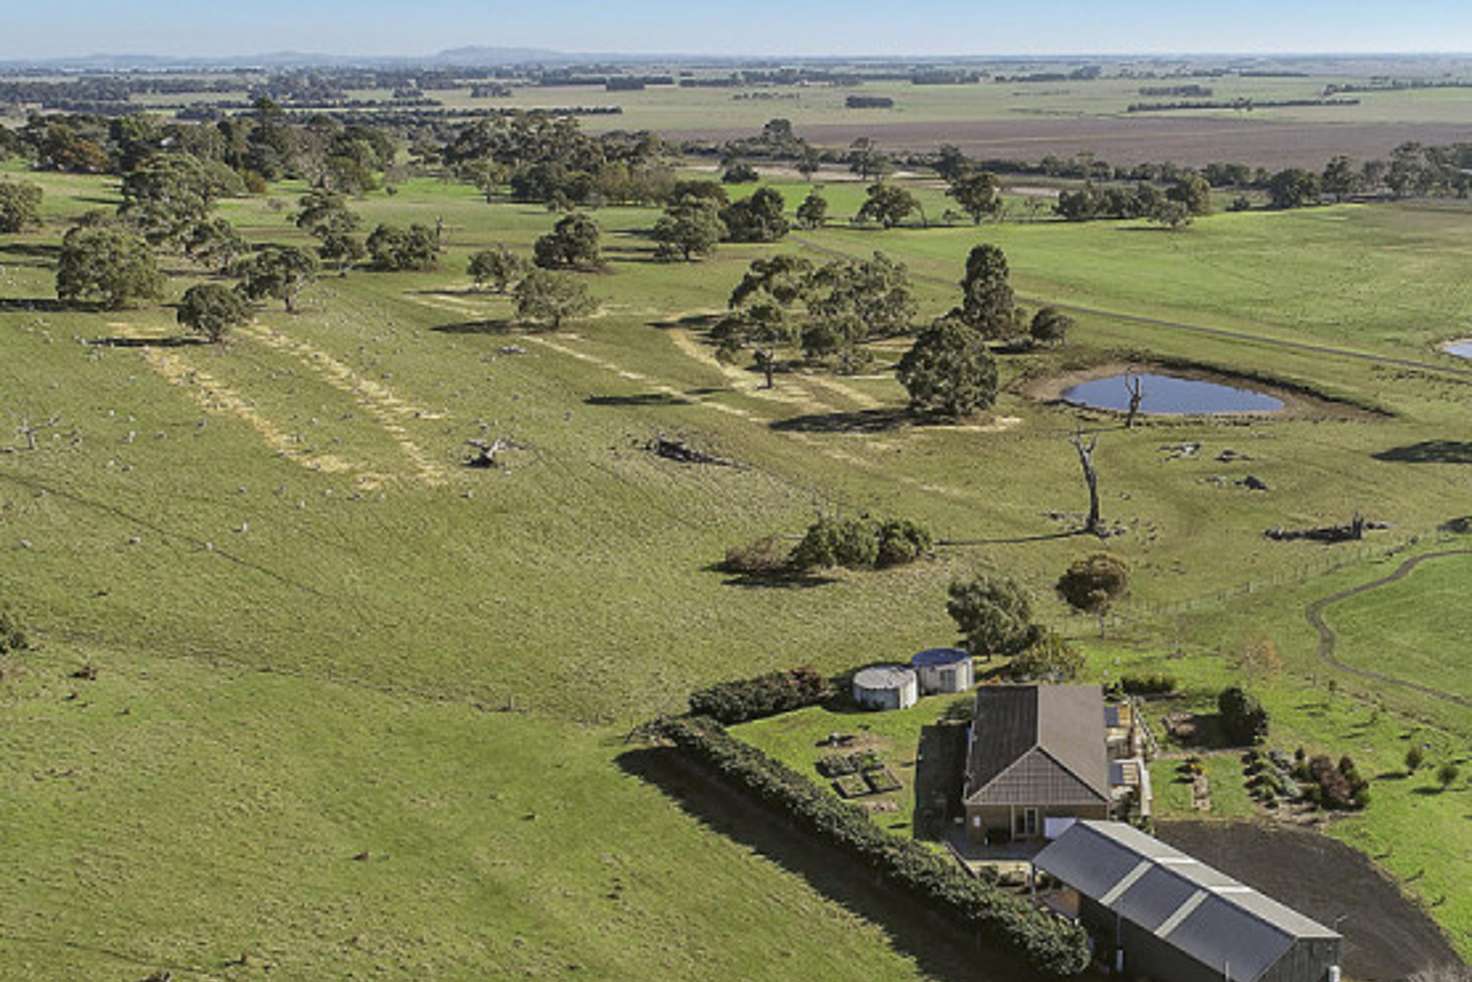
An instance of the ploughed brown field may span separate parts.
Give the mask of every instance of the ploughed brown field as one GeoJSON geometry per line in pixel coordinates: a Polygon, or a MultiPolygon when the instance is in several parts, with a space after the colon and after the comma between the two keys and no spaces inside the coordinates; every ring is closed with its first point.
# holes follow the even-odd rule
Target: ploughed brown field
{"type": "MultiPolygon", "coordinates": [[[[966,154],[985,158],[1037,160],[1049,154],[1064,158],[1083,152],[1113,164],[1169,161],[1196,166],[1215,161],[1241,161],[1268,168],[1298,166],[1320,169],[1329,158],[1341,154],[1357,159],[1388,156],[1395,147],[1410,140],[1437,145],[1472,140],[1472,124],[1337,122],[1285,122],[1235,117],[1143,117],[1070,118],[928,122],[867,122],[797,125],[797,134],[822,147],[846,146],[858,137],[868,137],[888,150],[929,149],[946,142],[959,146],[966,154]]],[[[749,129],[714,129],[664,130],[666,138],[720,140],[750,137],[749,129]]]]}

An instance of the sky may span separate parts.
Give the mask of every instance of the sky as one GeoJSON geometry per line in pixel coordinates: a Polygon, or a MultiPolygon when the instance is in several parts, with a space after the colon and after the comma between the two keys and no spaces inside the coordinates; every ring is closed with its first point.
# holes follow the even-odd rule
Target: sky
{"type": "Polygon", "coordinates": [[[867,4],[852,0],[600,0],[546,0],[510,3],[499,0],[253,0],[242,3],[195,0],[5,0],[0,22],[0,58],[38,58],[105,53],[223,56],[291,50],[351,55],[422,55],[465,45],[547,48],[567,52],[668,53],[744,55],[968,55],[1021,54],[1472,52],[1472,2],[1462,0],[1223,0],[1206,5],[1184,0],[1031,0],[903,0],[867,4]]]}

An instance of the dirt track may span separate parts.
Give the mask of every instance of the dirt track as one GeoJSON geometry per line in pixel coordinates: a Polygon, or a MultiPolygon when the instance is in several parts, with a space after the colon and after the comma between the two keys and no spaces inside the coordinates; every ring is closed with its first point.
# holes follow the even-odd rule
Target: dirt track
{"type": "MultiPolygon", "coordinates": [[[[797,134],[819,146],[846,147],[858,137],[868,137],[887,150],[930,150],[945,142],[957,145],[967,154],[983,158],[1036,161],[1049,154],[1064,158],[1086,152],[1112,164],[1170,161],[1195,166],[1215,161],[1243,161],[1268,168],[1298,166],[1320,169],[1332,157],[1340,153],[1354,158],[1387,157],[1396,146],[1411,141],[1442,145],[1472,138],[1472,126],[1443,123],[1279,122],[1236,116],[1206,117],[1119,117],[1039,118],[937,122],[881,121],[798,125],[797,134]]],[[[752,135],[748,130],[714,128],[661,131],[670,139],[728,140],[752,135]]]]}
{"type": "Polygon", "coordinates": [[[1336,927],[1345,937],[1343,970],[1347,976],[1366,982],[1402,979],[1428,966],[1462,963],[1431,918],[1413,904],[1364,855],[1338,841],[1315,832],[1238,822],[1174,822],[1159,824],[1157,836],[1181,850],[1327,926],[1336,927]]]}
{"type": "Polygon", "coordinates": [[[1453,556],[1472,555],[1472,550],[1448,550],[1426,554],[1406,560],[1392,573],[1382,578],[1341,591],[1313,602],[1305,608],[1305,617],[1319,634],[1318,656],[1336,669],[1382,683],[1412,690],[1431,697],[1465,706],[1472,707],[1472,700],[1461,695],[1344,663],[1335,654],[1337,635],[1324,619],[1323,612],[1329,606],[1358,595],[1400,581],[1421,564],[1429,560],[1453,556]]]}

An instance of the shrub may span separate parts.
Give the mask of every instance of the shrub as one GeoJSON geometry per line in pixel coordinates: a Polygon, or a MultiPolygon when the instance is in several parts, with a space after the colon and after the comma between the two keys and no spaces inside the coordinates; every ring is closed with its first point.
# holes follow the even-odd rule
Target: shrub
{"type": "Polygon", "coordinates": [[[886,522],[879,528],[877,566],[884,567],[908,564],[930,552],[933,547],[933,539],[928,529],[912,520],[904,519],[894,519],[886,522]]]}
{"type": "Polygon", "coordinates": [[[1318,755],[1310,759],[1306,766],[1308,777],[1313,783],[1309,798],[1321,807],[1336,810],[1352,810],[1364,807],[1369,802],[1368,782],[1359,777],[1353,761],[1345,755],[1337,766],[1328,755],[1318,755]]]}
{"type": "Polygon", "coordinates": [[[1423,765],[1425,757],[1423,749],[1418,745],[1413,745],[1406,751],[1405,762],[1406,768],[1408,772],[1413,773],[1423,765]]]}
{"type": "Polygon", "coordinates": [[[759,174],[753,166],[744,162],[734,162],[726,168],[721,177],[722,183],[733,184],[741,184],[759,181],[759,174]]]}
{"type": "Polygon", "coordinates": [[[792,552],[793,565],[803,569],[841,567],[855,569],[875,566],[878,556],[878,525],[867,519],[840,519],[825,517],[810,526],[802,541],[792,552]]]}
{"type": "Polygon", "coordinates": [[[697,718],[666,721],[662,734],[686,754],[715,771],[723,779],[787,816],[797,826],[819,837],[878,874],[889,887],[942,910],[958,922],[958,930],[973,929],[1020,952],[1035,969],[1054,976],[1074,976],[1086,970],[1090,960],[1088,939],[1082,927],[1051,915],[981,879],[971,878],[948,859],[917,842],[893,836],[873,823],[862,810],[834,798],[799,773],[732,736],[713,720],[697,718]]]}
{"type": "Polygon", "coordinates": [[[766,717],[827,701],[835,693],[831,682],[811,668],[802,667],[791,670],[771,673],[748,679],[721,683],[693,693],[689,699],[692,713],[709,717],[728,725],[766,717]]]}
{"type": "Polygon", "coordinates": [[[1218,699],[1218,709],[1221,716],[1223,730],[1228,739],[1237,745],[1251,745],[1267,737],[1269,724],[1268,714],[1255,697],[1248,694],[1239,687],[1231,687],[1222,691],[1218,699]]]}
{"type": "Polygon", "coordinates": [[[1042,680],[1054,682],[1065,682],[1076,678],[1083,669],[1085,660],[1083,653],[1061,636],[1051,631],[1044,631],[1036,641],[1014,658],[1008,667],[1009,674],[1017,680],[1042,680]]]}
{"type": "Polygon", "coordinates": [[[13,613],[0,608],[0,656],[26,650],[30,647],[29,640],[18,618],[13,613]]]}
{"type": "Polygon", "coordinates": [[[823,517],[809,527],[802,540],[791,552],[790,565],[798,569],[815,569],[841,567],[851,569],[865,569],[898,565],[913,562],[932,548],[933,540],[928,529],[911,520],[891,520],[881,524],[870,518],[844,519],[823,517]]]}
{"type": "Polygon", "coordinates": [[[1158,695],[1172,693],[1176,688],[1178,683],[1174,677],[1164,674],[1152,675],[1127,675],[1122,677],[1120,681],[1120,688],[1126,693],[1132,695],[1158,695]]]}
{"type": "Polygon", "coordinates": [[[435,268],[438,260],[438,237],[433,229],[419,224],[414,224],[405,229],[380,223],[368,237],[366,247],[376,269],[384,271],[427,271],[435,268]]]}
{"type": "Polygon", "coordinates": [[[1077,611],[1095,614],[1102,619],[1114,602],[1124,596],[1128,589],[1128,568],[1123,561],[1104,553],[1098,553],[1073,562],[1056,584],[1056,589],[1061,598],[1077,611]]]}
{"type": "Polygon", "coordinates": [[[1446,761],[1439,766],[1436,772],[1436,779],[1439,785],[1444,789],[1450,786],[1457,778],[1460,774],[1460,769],[1458,765],[1451,761],[1446,761]]]}

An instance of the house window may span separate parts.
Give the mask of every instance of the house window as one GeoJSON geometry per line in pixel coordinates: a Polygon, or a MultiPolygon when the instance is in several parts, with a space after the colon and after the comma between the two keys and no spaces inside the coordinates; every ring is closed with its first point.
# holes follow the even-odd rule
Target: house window
{"type": "Polygon", "coordinates": [[[950,669],[940,671],[940,680],[942,689],[949,691],[955,689],[955,671],[950,669]]]}
{"type": "Polygon", "coordinates": [[[1021,837],[1034,837],[1038,834],[1039,818],[1038,808],[1025,808],[1015,814],[1015,826],[1014,835],[1021,837]]]}

